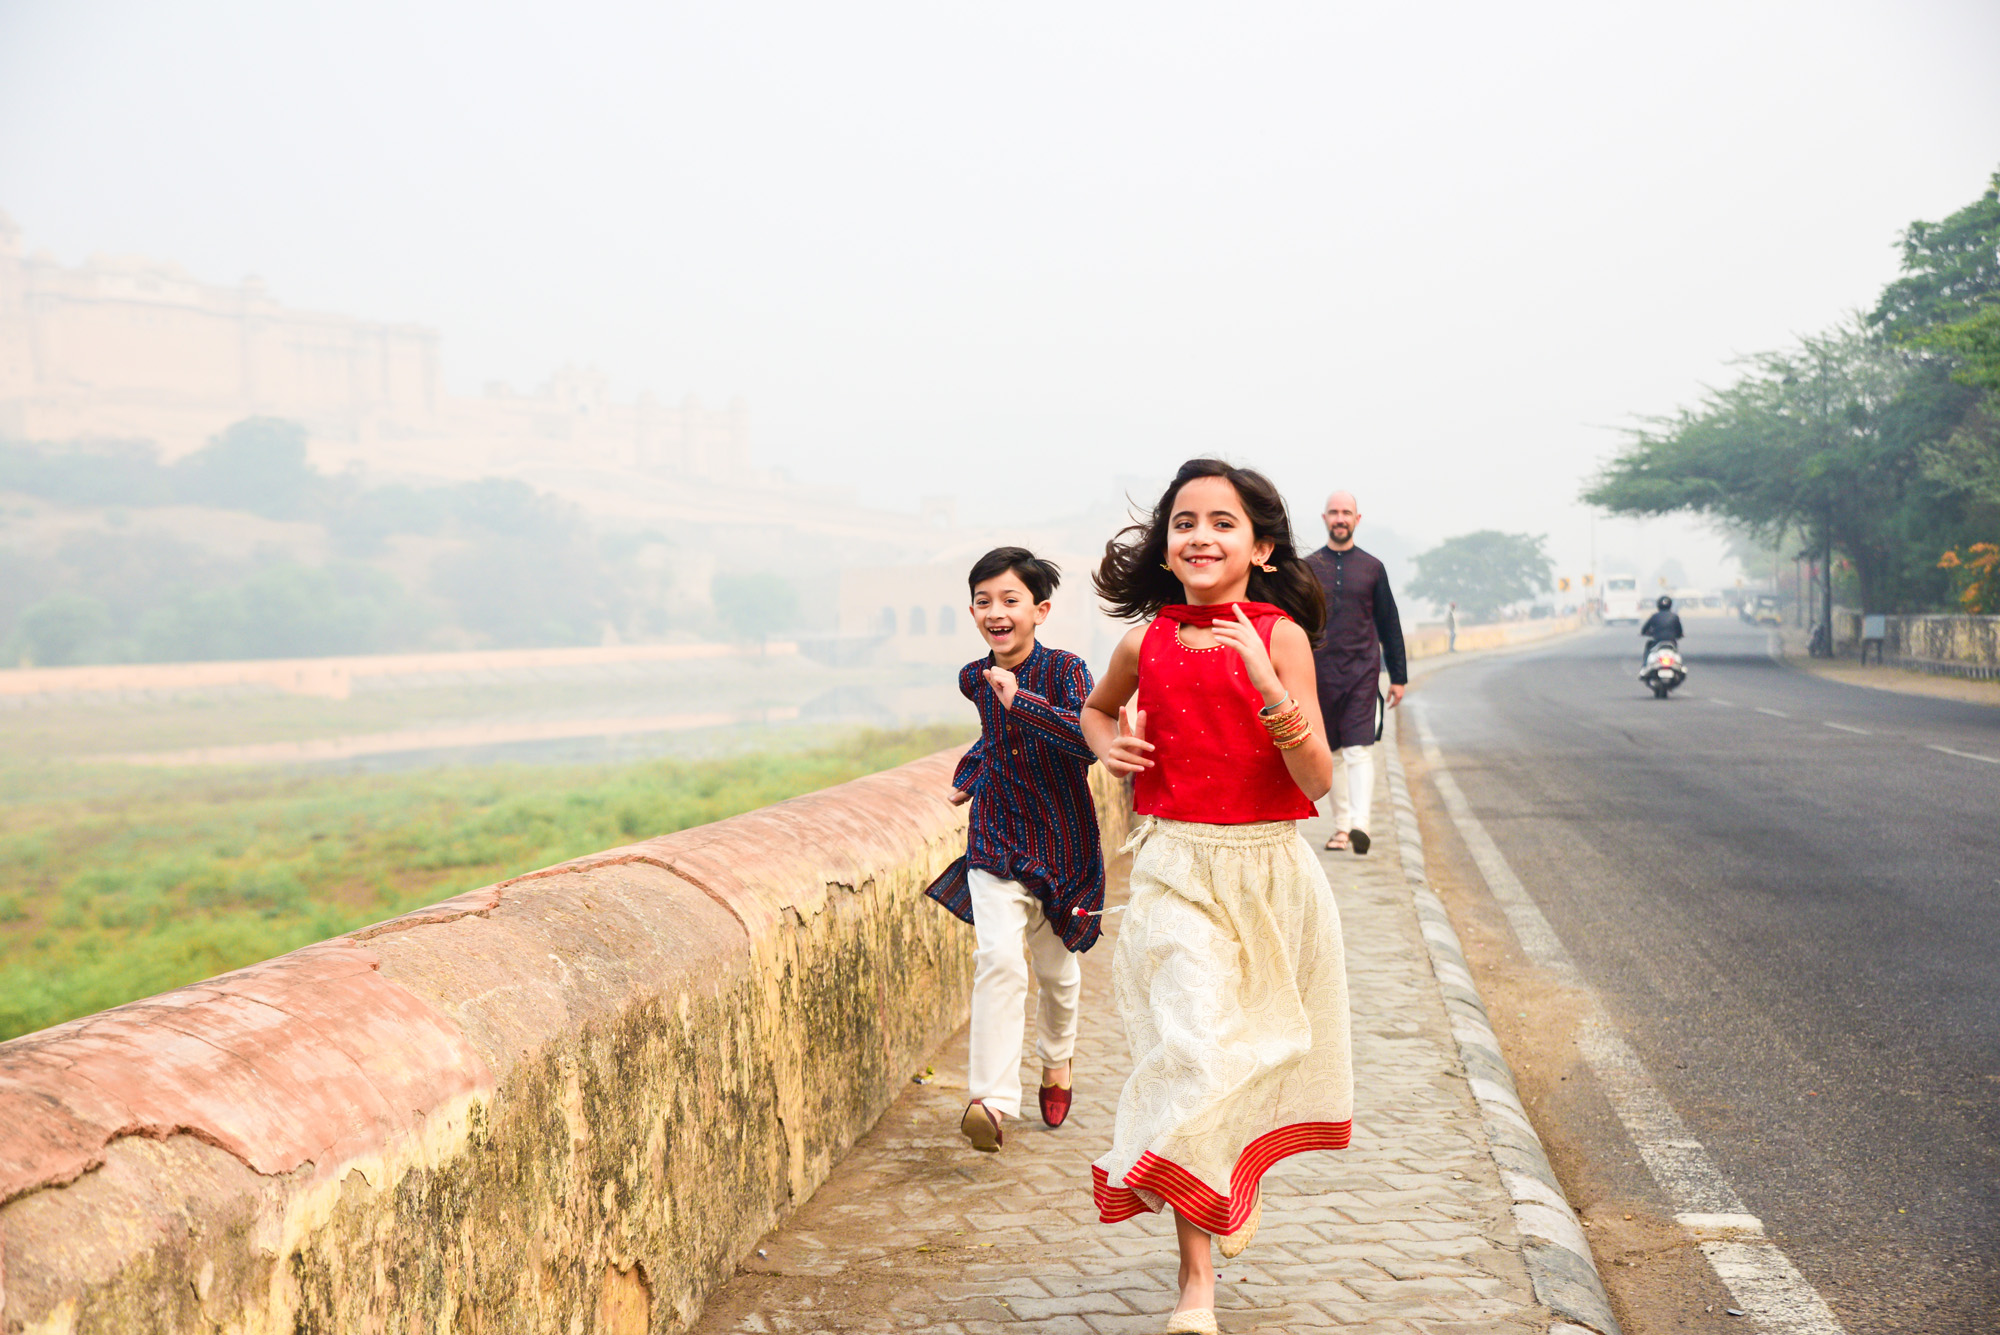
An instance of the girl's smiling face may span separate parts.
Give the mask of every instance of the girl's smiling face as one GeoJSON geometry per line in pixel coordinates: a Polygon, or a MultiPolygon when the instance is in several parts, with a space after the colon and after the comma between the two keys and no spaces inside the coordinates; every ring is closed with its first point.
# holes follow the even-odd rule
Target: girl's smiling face
{"type": "Polygon", "coordinates": [[[1203,477],[1190,480],[1177,492],[1168,525],[1166,552],[1168,569],[1181,581],[1190,603],[1203,604],[1244,600],[1251,566],[1268,561],[1275,544],[1257,539],[1235,486],[1224,477],[1203,477]]]}

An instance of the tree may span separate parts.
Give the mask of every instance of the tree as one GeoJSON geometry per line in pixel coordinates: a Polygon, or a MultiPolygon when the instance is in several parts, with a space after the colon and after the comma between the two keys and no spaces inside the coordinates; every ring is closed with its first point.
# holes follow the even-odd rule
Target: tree
{"type": "Polygon", "coordinates": [[[1924,477],[1925,447],[1947,434],[1964,409],[1966,392],[1936,367],[1927,367],[1855,322],[1800,341],[1798,348],[1746,358],[1749,371],[1732,385],[1709,393],[1699,405],[1633,430],[1633,443],[1603,469],[1583,499],[1619,514],[1653,515],[1686,510],[1719,518],[1769,541],[1788,529],[1806,534],[1823,562],[1837,549],[1853,563],[1865,609],[1883,611],[1896,604],[1935,601],[1943,589],[1932,564],[1940,546],[1924,533],[1958,517],[1939,487],[1924,477]]]}
{"type": "Polygon", "coordinates": [[[1544,549],[1547,537],[1484,530],[1451,538],[1413,559],[1417,572],[1408,591],[1439,606],[1452,602],[1458,602],[1461,614],[1473,620],[1489,620],[1502,608],[1550,588],[1552,564],[1544,549]]]}
{"type": "Polygon", "coordinates": [[[245,511],[277,519],[297,518],[305,512],[324,479],[307,463],[306,432],[299,424],[271,417],[254,417],[237,422],[176,466],[182,496],[195,503],[245,511]]]}
{"type": "Polygon", "coordinates": [[[1995,172],[1981,198],[1937,223],[1913,222],[1903,236],[1903,276],[1888,287],[1868,320],[1897,342],[1926,354],[1949,369],[1953,380],[1983,393],[1967,405],[1954,430],[1924,453],[1925,476],[1966,498],[1989,537],[2000,527],[2000,172],[1995,172]]]}
{"type": "Polygon", "coordinates": [[[16,629],[16,646],[20,660],[32,666],[58,666],[79,663],[90,657],[93,646],[107,635],[111,627],[110,614],[99,600],[72,591],[54,595],[25,610],[16,629]]]}
{"type": "Polygon", "coordinates": [[[712,597],[717,614],[741,639],[763,641],[773,632],[791,627],[798,619],[798,601],[795,588],[781,576],[767,573],[739,574],[717,573],[712,581],[712,597]]]}
{"type": "Polygon", "coordinates": [[[2000,295],[2000,171],[1996,171],[1982,197],[1938,223],[1912,222],[1902,238],[1904,276],[1887,286],[1868,321],[1894,337],[1909,337],[1936,326],[1955,323],[2000,295]]]}

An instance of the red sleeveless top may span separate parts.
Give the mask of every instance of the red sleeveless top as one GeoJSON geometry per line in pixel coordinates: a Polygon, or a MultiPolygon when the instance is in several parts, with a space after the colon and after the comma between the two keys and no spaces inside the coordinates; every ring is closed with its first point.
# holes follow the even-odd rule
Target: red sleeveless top
{"type": "Polygon", "coordinates": [[[1267,603],[1245,602],[1213,606],[1168,605],[1149,625],[1140,646],[1136,707],[1146,714],[1144,739],[1153,743],[1152,766],[1135,776],[1134,808],[1137,813],[1186,822],[1232,824],[1309,819],[1316,814],[1313,803],[1293,781],[1279,751],[1257,714],[1265,702],[1250,682],[1240,654],[1223,644],[1200,650],[1187,648],[1177,634],[1182,623],[1206,626],[1240,605],[1268,647],[1275,624],[1288,614],[1267,603]]]}

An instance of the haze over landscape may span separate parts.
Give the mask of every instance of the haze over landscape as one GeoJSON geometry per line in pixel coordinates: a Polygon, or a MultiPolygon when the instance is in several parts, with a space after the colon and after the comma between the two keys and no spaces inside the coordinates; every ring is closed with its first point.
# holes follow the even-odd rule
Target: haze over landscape
{"type": "Polygon", "coordinates": [[[1152,1329],[1970,1335],[2000,1326],[2000,41],[1997,0],[1025,5],[201,0],[0,0],[0,1327],[35,1331],[1152,1329]]]}
{"type": "MultiPolygon", "coordinates": [[[[1576,3],[1366,13],[1300,6],[1228,14],[1189,7],[1017,8],[998,14],[920,6],[565,7],[357,6],[319,12],[248,5],[0,5],[0,206],[64,264],[97,252],[155,254],[213,282],[256,272],[285,303],[441,330],[444,384],[465,395],[496,379],[531,389],[565,364],[601,369],[616,394],[749,401],[757,463],[891,509],[943,494],[983,525],[1077,513],[1197,452],[1218,451],[1273,472],[1307,520],[1330,485],[1359,491],[1371,530],[1411,552],[1469,528],[1547,532],[1559,569],[1583,568],[1591,532],[1576,493],[1636,415],[1667,412],[1725,374],[1727,362],[1862,307],[1894,272],[1899,229],[1958,207],[1992,170],[2000,11],[1968,3],[1699,4],[1660,14],[1576,3]]],[[[1735,570],[1679,523],[1598,525],[1598,555],[1678,559],[1691,579],[1720,582],[1735,570]]]]}

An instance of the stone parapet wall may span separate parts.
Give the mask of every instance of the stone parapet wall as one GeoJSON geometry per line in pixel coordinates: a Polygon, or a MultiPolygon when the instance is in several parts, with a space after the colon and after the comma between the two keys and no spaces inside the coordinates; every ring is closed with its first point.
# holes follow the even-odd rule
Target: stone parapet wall
{"type": "Polygon", "coordinates": [[[2000,616],[1936,615],[1914,615],[1886,617],[1885,657],[1925,670],[1966,676],[1989,677],[2000,675],[2000,616]]]}
{"type": "MultiPolygon", "coordinates": [[[[1456,646],[1458,652],[1507,648],[1534,642],[1579,629],[1584,623],[1580,615],[1572,615],[1522,621],[1460,626],[1456,646]]],[[[1443,625],[1428,624],[1404,630],[1408,658],[1415,659],[1437,656],[1447,653],[1450,638],[1443,625]]]]}
{"type": "MultiPolygon", "coordinates": [[[[956,751],[744,815],[532,873],[235,973],[0,1044],[0,1332],[681,1331],[777,1218],[809,1195],[967,1011],[972,934],[920,892],[964,847],[964,812],[943,802],[956,751]]],[[[1092,771],[1106,843],[1121,839],[1130,815],[1123,785],[1092,771]]]]}
{"type": "MultiPolygon", "coordinates": [[[[1883,660],[1930,673],[1978,678],[2000,677],[2000,617],[1944,614],[1885,615],[1884,620],[1883,660]]],[[[1859,652],[1864,616],[1857,610],[1835,606],[1833,621],[1835,645],[1845,651],[1859,652]]]]}

